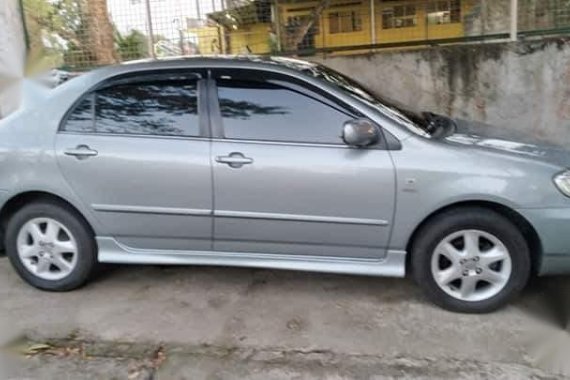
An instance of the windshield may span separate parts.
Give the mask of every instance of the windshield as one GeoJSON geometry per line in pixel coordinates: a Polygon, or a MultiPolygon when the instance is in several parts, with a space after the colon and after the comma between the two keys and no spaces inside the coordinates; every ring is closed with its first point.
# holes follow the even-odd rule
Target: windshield
{"type": "Polygon", "coordinates": [[[429,130],[430,122],[429,118],[424,114],[410,109],[399,102],[377,94],[367,88],[356,81],[342,74],[324,66],[318,65],[313,65],[303,68],[304,72],[318,79],[323,80],[374,108],[378,109],[384,113],[389,115],[398,120],[413,132],[424,136],[430,134],[429,130]]]}

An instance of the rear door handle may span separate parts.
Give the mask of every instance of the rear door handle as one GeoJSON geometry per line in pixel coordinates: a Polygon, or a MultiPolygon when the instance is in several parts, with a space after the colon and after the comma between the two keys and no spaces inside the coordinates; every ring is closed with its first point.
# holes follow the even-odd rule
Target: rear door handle
{"type": "Polygon", "coordinates": [[[215,158],[216,162],[226,164],[233,168],[239,168],[247,164],[252,164],[254,160],[251,158],[245,157],[242,153],[238,152],[233,152],[226,156],[218,156],[215,158]]]}
{"type": "Polygon", "coordinates": [[[64,154],[69,156],[73,156],[79,159],[82,159],[98,155],[97,151],[90,148],[89,146],[85,145],[79,145],[75,148],[71,148],[64,151],[64,154]]]}

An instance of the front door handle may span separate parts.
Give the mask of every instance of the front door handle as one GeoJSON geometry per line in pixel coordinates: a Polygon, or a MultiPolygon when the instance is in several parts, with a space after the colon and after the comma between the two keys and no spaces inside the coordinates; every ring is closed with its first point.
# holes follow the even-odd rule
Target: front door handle
{"type": "Polygon", "coordinates": [[[233,168],[239,168],[244,165],[254,163],[252,158],[245,157],[242,153],[238,152],[233,152],[226,156],[217,156],[215,160],[219,163],[229,164],[228,165],[233,168]]]}
{"type": "Polygon", "coordinates": [[[90,148],[89,146],[85,145],[79,145],[75,148],[71,148],[64,151],[64,154],[69,156],[73,156],[79,159],[84,159],[90,157],[99,155],[97,151],[90,148]]]}

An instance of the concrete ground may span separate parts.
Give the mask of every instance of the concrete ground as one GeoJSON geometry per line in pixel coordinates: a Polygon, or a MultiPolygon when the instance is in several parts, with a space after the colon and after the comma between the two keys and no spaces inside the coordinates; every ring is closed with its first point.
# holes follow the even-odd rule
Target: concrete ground
{"type": "MultiPolygon", "coordinates": [[[[544,365],[535,352],[553,340],[545,331],[557,331],[565,343],[567,334],[545,323],[534,310],[541,310],[539,285],[534,285],[518,302],[491,315],[462,315],[449,313],[431,305],[411,281],[406,280],[248,269],[199,267],[146,267],[112,266],[104,269],[94,281],[79,291],[57,294],[38,291],[25,284],[15,275],[6,258],[0,258],[0,337],[14,342],[0,357],[0,379],[152,379],[321,379],[447,378],[451,379],[502,378],[564,378],[564,368],[544,365]]],[[[547,357],[568,352],[570,345],[561,344],[547,357]]]]}

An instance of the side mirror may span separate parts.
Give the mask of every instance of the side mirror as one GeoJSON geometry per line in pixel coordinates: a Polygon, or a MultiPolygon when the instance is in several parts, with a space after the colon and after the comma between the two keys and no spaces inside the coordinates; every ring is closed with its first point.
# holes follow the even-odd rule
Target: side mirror
{"type": "Polygon", "coordinates": [[[342,139],[347,145],[357,147],[366,147],[375,144],[380,141],[381,136],[379,128],[369,120],[363,119],[354,119],[344,123],[342,133],[342,139]]]}

